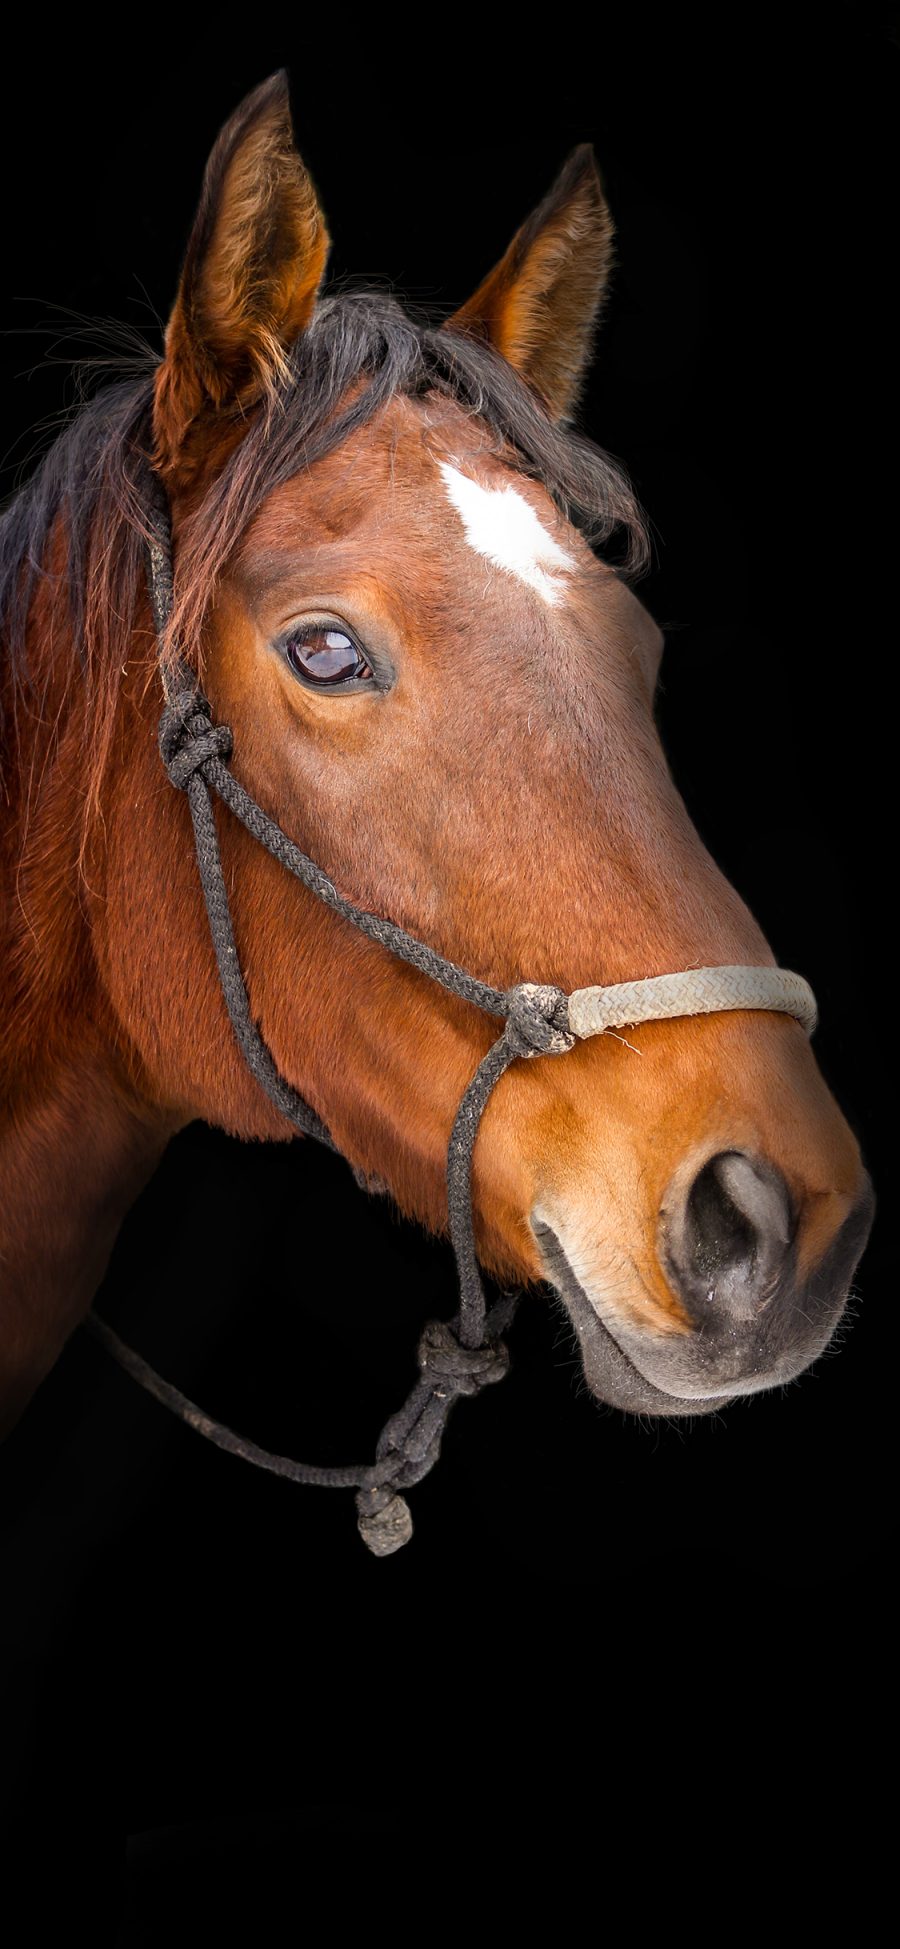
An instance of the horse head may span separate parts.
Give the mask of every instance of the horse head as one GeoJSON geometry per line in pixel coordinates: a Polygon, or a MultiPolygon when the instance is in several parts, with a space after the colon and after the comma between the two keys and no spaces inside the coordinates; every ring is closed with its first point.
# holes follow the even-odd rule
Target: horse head
{"type": "MultiPolygon", "coordinates": [[[[45,495],[43,539],[53,578],[30,591],[25,628],[39,664],[49,625],[72,632],[60,594],[80,566],[81,675],[65,680],[46,657],[40,697],[57,739],[18,851],[18,958],[48,1010],[52,991],[78,1009],[87,1061],[103,1072],[111,1158],[121,1118],[165,1136],[197,1116],[247,1139],[291,1134],[246,1069],[228,1023],[197,883],[187,806],[159,765],[159,649],[138,567],[144,535],[137,460],[149,458],[168,495],[174,541],[174,603],[163,655],[187,657],[234,742],[234,767],[247,789],[354,905],[388,918],[500,991],[526,979],[566,990],[729,964],[771,968],[776,958],[753,916],[702,845],[669,772],[653,714],[663,635],[632,586],[649,561],[646,528],[626,474],[572,425],[613,263],[613,224],[591,149],[581,147],[470,300],[436,328],[378,292],[323,289],[330,240],[316,190],[296,150],[283,75],[248,96],[211,153],[162,358],[149,376],[109,394],[45,495]],[[74,858],[81,862],[77,901],[59,891],[74,858]],[[77,819],[58,810],[78,777],[77,819]],[[617,533],[625,539],[616,565],[600,552],[617,533]]],[[[833,1338],[871,1219],[871,1194],[856,1139],[825,1083],[801,1024],[784,1013],[742,1010],[625,1027],[509,1069],[486,1107],[474,1155],[473,1190],[478,1257],[501,1282],[550,1282],[569,1313],[593,1394],[635,1414],[699,1413],[798,1376],[833,1338]]],[[[362,1176],[381,1180],[403,1212],[437,1232],[447,1229],[446,1154],[457,1103],[498,1030],[482,1012],[342,923],[230,820],[218,831],[235,932],[254,1015],[279,1066],[362,1176]]],[[[97,1271],[78,1288],[83,1312],[97,1271]]]]}

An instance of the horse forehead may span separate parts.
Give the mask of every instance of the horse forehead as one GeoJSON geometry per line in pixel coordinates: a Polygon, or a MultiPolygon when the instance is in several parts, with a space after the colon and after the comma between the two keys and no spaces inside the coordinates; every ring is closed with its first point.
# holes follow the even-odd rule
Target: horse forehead
{"type": "Polygon", "coordinates": [[[392,572],[396,585],[416,590],[424,575],[429,590],[454,584],[460,596],[477,588],[484,600],[487,574],[497,590],[518,588],[527,607],[537,596],[540,609],[564,603],[579,563],[576,555],[550,532],[549,521],[564,527],[544,489],[528,480],[533,500],[520,490],[527,483],[508,465],[483,449],[453,449],[452,456],[403,439],[388,453],[369,450],[362,465],[322,469],[317,478],[296,479],[277,490],[253,524],[240,553],[245,572],[255,566],[264,583],[266,571],[299,546],[323,568],[328,558],[350,572],[359,561],[392,572]]]}
{"type": "Polygon", "coordinates": [[[544,485],[517,470],[515,453],[495,434],[449,399],[412,400],[398,394],[338,446],[273,489],[251,523],[238,553],[238,567],[255,594],[288,566],[320,568],[331,562],[351,574],[362,563],[382,575],[389,569],[396,589],[417,601],[453,581],[460,593],[475,591],[482,603],[487,593],[484,563],[507,572],[493,577],[493,594],[521,588],[523,608],[532,618],[554,606],[560,620],[572,606],[606,646],[631,658],[635,645],[657,654],[663,640],[654,620],[612,567],[595,557],[584,538],[565,519],[544,485]],[[525,585],[545,599],[537,605],[525,593],[525,585]]]}
{"type": "Polygon", "coordinates": [[[574,557],[550,532],[551,523],[559,532],[565,525],[545,488],[518,473],[514,454],[497,435],[475,422],[452,401],[414,402],[401,395],[393,398],[339,446],[273,490],[252,523],[246,544],[287,541],[301,519],[308,533],[317,530],[322,540],[369,541],[382,537],[389,546],[395,529],[411,544],[427,537],[446,543],[460,543],[542,591],[548,576],[577,566],[574,557]]]}

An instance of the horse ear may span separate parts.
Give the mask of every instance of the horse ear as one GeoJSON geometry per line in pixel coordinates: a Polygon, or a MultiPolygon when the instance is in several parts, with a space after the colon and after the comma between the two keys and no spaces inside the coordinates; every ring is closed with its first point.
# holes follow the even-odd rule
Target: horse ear
{"type": "Polygon", "coordinates": [[[247,96],[221,131],[207,163],[199,206],[186,252],[177,298],[167,327],[164,359],[157,376],[154,407],[155,461],[162,471],[176,469],[192,429],[231,409],[237,415],[272,388],[286,368],[286,350],[309,322],[324,272],[330,241],[313,184],[294,146],[287,76],[281,69],[247,96]]]}
{"type": "Polygon", "coordinates": [[[507,251],[466,304],[446,321],[445,328],[485,338],[538,390],[555,420],[572,416],[592,347],[593,330],[604,298],[613,261],[614,226],[591,144],[582,144],[572,152],[550,191],[515,235],[507,251]]]}

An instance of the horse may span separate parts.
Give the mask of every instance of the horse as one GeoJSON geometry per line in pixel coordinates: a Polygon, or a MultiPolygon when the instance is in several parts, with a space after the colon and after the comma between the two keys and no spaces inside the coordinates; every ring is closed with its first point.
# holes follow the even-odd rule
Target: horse
{"type": "MultiPolygon", "coordinates": [[[[695,831],[667,766],[653,709],[664,636],[634,589],[651,558],[646,520],[626,471],[574,426],[615,260],[615,227],[591,145],[580,145],[469,300],[436,327],[382,291],[326,288],[330,237],[317,190],[296,148],[286,74],[277,72],[245,98],[212,147],[161,355],[84,403],[3,514],[0,530],[0,692],[4,762],[0,1419],[10,1430],[90,1308],[124,1217],[175,1133],[198,1117],[246,1141],[297,1136],[244,1061],[223,994],[197,879],[189,806],[159,763],[160,684],[185,660],[218,722],[230,726],[242,783],[355,909],[404,931],[504,994],[526,976],[556,994],[710,968],[774,971],[773,949],[695,831]],[[161,620],[146,581],[149,476],[165,489],[173,549],[171,601],[161,620]]],[[[872,1219],[873,1194],[857,1140],[823,1079],[800,1020],[772,1006],[719,1007],[595,1033],[564,1055],[511,1063],[484,1106],[470,1169],[474,1238],[480,1264],[501,1283],[550,1285],[569,1314],[590,1394],[630,1415],[699,1415],[798,1378],[833,1340],[872,1219]]],[[[436,1235],[448,1230],[447,1151],[458,1103],[494,1040],[485,1011],[346,923],[258,845],[238,819],[215,828],[251,1015],[276,1066],[362,1180],[436,1235]]]]}

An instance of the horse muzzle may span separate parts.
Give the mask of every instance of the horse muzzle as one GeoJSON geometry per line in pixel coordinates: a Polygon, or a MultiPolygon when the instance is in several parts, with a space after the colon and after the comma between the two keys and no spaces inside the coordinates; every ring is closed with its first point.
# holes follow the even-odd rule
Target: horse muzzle
{"type": "Polygon", "coordinates": [[[530,1220],[546,1276],[564,1304],[578,1339],[586,1381],[597,1399],[631,1413],[661,1415],[703,1414],[714,1411],[736,1397],[790,1383],[826,1350],[845,1312],[853,1274],[866,1244],[874,1213],[874,1195],[867,1173],[860,1192],[818,1264],[803,1279],[797,1269],[797,1225],[786,1189],[773,1169],[735,1152],[709,1159],[688,1186],[676,1183],[660,1214],[659,1257],[689,1323],[686,1329],[666,1333],[635,1322],[626,1287],[592,1281],[579,1251],[567,1252],[565,1220],[536,1209],[530,1220]]]}

